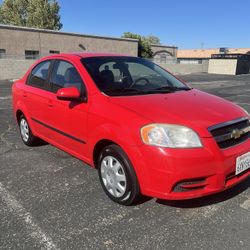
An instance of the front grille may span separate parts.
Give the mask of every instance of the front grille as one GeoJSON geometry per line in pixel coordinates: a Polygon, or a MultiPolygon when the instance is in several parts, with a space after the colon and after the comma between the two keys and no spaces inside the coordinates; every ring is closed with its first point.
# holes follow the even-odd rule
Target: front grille
{"type": "Polygon", "coordinates": [[[219,147],[223,149],[237,145],[245,141],[250,138],[250,123],[249,118],[241,118],[239,119],[227,122],[220,124],[218,124],[208,128],[208,129],[216,141],[219,147]]]}

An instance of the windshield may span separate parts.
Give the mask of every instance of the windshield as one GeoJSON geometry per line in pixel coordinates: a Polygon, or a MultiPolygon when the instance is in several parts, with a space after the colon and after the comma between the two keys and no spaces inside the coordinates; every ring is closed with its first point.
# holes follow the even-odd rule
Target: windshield
{"type": "Polygon", "coordinates": [[[140,58],[135,57],[115,56],[109,56],[105,57],[95,57],[83,58],[81,61],[92,77],[99,89],[106,94],[111,96],[132,95],[150,94],[159,93],[166,93],[183,90],[191,90],[187,86],[163,69],[150,61],[140,58]]]}

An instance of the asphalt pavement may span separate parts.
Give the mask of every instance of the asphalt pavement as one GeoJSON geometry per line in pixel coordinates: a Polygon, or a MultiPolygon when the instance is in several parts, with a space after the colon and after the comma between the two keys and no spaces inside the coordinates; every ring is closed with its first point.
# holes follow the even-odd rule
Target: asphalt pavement
{"type": "MultiPolygon", "coordinates": [[[[165,201],[153,199],[146,200],[137,206],[127,207],[116,204],[107,198],[99,183],[97,172],[77,159],[49,145],[31,148],[24,145],[21,140],[12,113],[11,82],[0,82],[0,249],[135,249],[250,249],[250,178],[237,186],[220,194],[188,201],[165,201]]],[[[225,98],[238,104],[250,112],[250,75],[231,76],[199,74],[193,75],[179,76],[194,87],[225,98]]]]}

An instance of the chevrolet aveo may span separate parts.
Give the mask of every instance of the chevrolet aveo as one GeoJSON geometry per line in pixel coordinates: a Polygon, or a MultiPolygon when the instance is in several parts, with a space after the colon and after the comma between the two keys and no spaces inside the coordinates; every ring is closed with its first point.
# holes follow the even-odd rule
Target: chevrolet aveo
{"type": "Polygon", "coordinates": [[[173,200],[199,197],[222,191],[236,184],[249,177],[250,161],[250,115],[240,107],[230,102],[220,98],[189,87],[184,83],[160,67],[149,61],[140,58],[120,55],[85,53],[87,54],[63,54],[50,56],[40,60],[28,70],[24,77],[13,84],[13,100],[14,114],[20,129],[21,137],[24,143],[29,146],[36,145],[41,139],[59,148],[80,159],[98,170],[100,182],[105,192],[113,201],[125,205],[129,205],[136,202],[141,195],[173,200]]]}

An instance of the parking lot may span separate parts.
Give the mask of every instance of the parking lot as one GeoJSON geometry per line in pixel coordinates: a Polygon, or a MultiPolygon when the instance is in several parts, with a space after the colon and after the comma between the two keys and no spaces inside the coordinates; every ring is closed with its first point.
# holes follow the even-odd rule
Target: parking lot
{"type": "MultiPolygon", "coordinates": [[[[49,145],[32,148],[25,146],[20,139],[17,126],[12,115],[11,83],[3,80],[0,84],[0,249],[144,249],[250,249],[250,178],[239,185],[222,193],[204,198],[186,201],[164,201],[153,199],[146,200],[137,206],[127,207],[118,205],[109,200],[104,193],[99,182],[97,172],[71,156],[49,145]]],[[[250,75],[233,76],[199,74],[193,75],[180,76],[194,87],[225,98],[238,104],[250,112],[250,75]]]]}

